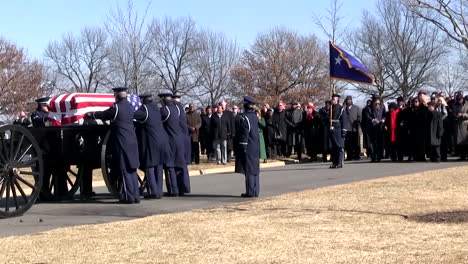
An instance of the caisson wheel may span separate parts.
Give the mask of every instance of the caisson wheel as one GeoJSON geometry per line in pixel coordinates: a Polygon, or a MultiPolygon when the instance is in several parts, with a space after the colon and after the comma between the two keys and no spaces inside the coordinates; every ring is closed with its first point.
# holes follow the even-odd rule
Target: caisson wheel
{"type": "Polygon", "coordinates": [[[21,126],[13,125],[0,126],[0,218],[6,218],[21,215],[29,209],[35,202],[41,190],[43,175],[43,162],[40,148],[37,142],[29,131],[21,126]]]}

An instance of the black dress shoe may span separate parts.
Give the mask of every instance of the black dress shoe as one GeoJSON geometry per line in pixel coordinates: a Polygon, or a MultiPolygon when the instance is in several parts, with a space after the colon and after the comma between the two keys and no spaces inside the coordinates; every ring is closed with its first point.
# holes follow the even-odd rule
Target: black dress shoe
{"type": "Polygon", "coordinates": [[[151,195],[147,195],[143,197],[146,199],[159,199],[162,197],[152,194],[151,195]]]}
{"type": "Polygon", "coordinates": [[[119,203],[122,204],[132,204],[133,202],[134,201],[123,200],[119,200],[119,203]]]}
{"type": "Polygon", "coordinates": [[[332,165],[328,168],[333,169],[334,169],[338,166],[335,165],[332,165]]]}
{"type": "Polygon", "coordinates": [[[174,197],[178,196],[178,194],[165,192],[164,195],[165,196],[170,197],[174,197]]]}
{"type": "Polygon", "coordinates": [[[246,198],[251,198],[255,196],[246,193],[242,193],[241,196],[241,197],[246,198]]]}

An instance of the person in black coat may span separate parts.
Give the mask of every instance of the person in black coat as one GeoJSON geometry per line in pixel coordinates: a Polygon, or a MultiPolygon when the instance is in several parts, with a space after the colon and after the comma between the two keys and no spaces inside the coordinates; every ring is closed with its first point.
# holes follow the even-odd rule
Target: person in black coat
{"type": "Polygon", "coordinates": [[[202,122],[201,130],[201,134],[204,139],[205,143],[206,153],[208,160],[213,160],[215,156],[214,157],[213,145],[213,141],[210,134],[211,125],[212,107],[208,106],[207,108],[206,106],[206,112],[205,114],[201,116],[202,122]]]}
{"type": "Polygon", "coordinates": [[[162,122],[160,110],[157,104],[153,102],[151,94],[145,94],[140,96],[142,105],[134,114],[134,118],[137,122],[137,134],[139,150],[140,168],[145,172],[148,194],[146,198],[155,199],[161,198],[163,194],[163,165],[169,157],[169,148],[168,137],[162,122]]]}
{"type": "Polygon", "coordinates": [[[96,112],[92,115],[96,119],[107,120],[111,120],[111,137],[109,142],[112,144],[112,173],[116,173],[122,181],[122,194],[120,202],[125,203],[140,203],[139,185],[136,171],[139,166],[139,158],[138,147],[133,120],[134,115],[132,107],[126,99],[127,97],[126,88],[122,87],[113,88],[116,98],[116,102],[108,109],[104,111],[96,112]]]}
{"type": "Polygon", "coordinates": [[[320,126],[319,142],[320,150],[322,154],[322,162],[327,162],[328,158],[327,157],[331,150],[331,146],[329,134],[330,126],[330,111],[331,101],[327,100],[324,107],[323,107],[319,110],[320,126]]]}
{"type": "Polygon", "coordinates": [[[287,154],[287,129],[285,103],[281,101],[278,104],[278,105],[273,114],[272,120],[272,124],[275,129],[274,141],[275,143],[277,155],[280,157],[285,157],[287,154]]]}
{"type": "Polygon", "coordinates": [[[440,148],[443,132],[443,113],[436,110],[437,105],[433,101],[428,104],[428,109],[427,118],[430,130],[428,130],[429,134],[430,142],[430,158],[431,162],[440,162],[441,159],[440,148]]]}
{"type": "Polygon", "coordinates": [[[329,132],[330,136],[330,140],[332,148],[331,157],[332,164],[329,169],[338,169],[343,167],[344,151],[344,140],[346,133],[350,128],[346,126],[345,120],[347,119],[346,113],[342,107],[339,103],[340,96],[337,94],[332,95],[332,115],[330,131],[329,132]]]}
{"type": "Polygon", "coordinates": [[[362,110],[357,106],[353,104],[353,100],[351,96],[347,96],[345,102],[345,110],[347,114],[348,118],[343,122],[346,122],[348,127],[352,128],[347,132],[345,142],[345,147],[347,155],[347,160],[359,160],[361,151],[360,146],[360,140],[359,129],[361,125],[362,114],[362,110]]]}
{"type": "Polygon", "coordinates": [[[320,138],[321,122],[319,114],[315,109],[313,104],[309,103],[307,107],[307,111],[303,115],[302,122],[302,126],[303,132],[307,154],[310,158],[312,162],[317,160],[317,156],[320,152],[320,146],[319,142],[320,138]]]}
{"type": "Polygon", "coordinates": [[[212,114],[210,125],[211,133],[211,137],[213,141],[213,147],[216,152],[216,156],[217,164],[221,164],[225,165],[227,162],[227,140],[230,133],[231,123],[231,116],[225,116],[222,105],[218,105],[216,113],[212,114]]]}
{"type": "Polygon", "coordinates": [[[159,94],[159,96],[162,100],[162,106],[160,110],[161,114],[161,118],[169,140],[171,150],[165,164],[166,174],[166,185],[169,196],[177,196],[189,192],[184,185],[184,171],[188,171],[186,161],[185,145],[186,143],[186,135],[183,130],[181,125],[180,116],[181,111],[177,105],[172,101],[171,94],[167,93],[159,94]]]}
{"type": "Polygon", "coordinates": [[[244,96],[244,107],[245,111],[240,120],[240,126],[238,130],[239,142],[238,146],[239,150],[237,151],[238,155],[236,162],[236,166],[235,171],[238,173],[244,173],[245,179],[246,192],[241,194],[241,197],[258,197],[260,188],[259,184],[260,170],[259,161],[260,153],[260,149],[258,127],[258,118],[256,113],[253,108],[256,103],[255,99],[249,96],[244,96]]]}
{"type": "Polygon", "coordinates": [[[222,106],[223,110],[223,118],[227,119],[229,127],[227,131],[226,146],[226,162],[230,162],[233,150],[234,150],[234,146],[235,128],[235,114],[234,112],[229,110],[228,107],[228,103],[224,100],[219,104],[222,106]]]}
{"type": "Polygon", "coordinates": [[[371,162],[380,162],[383,157],[384,132],[385,114],[385,108],[381,103],[380,98],[374,97],[372,100],[372,107],[367,107],[363,113],[363,117],[366,121],[365,120],[368,140],[368,147],[371,158],[371,162]]]}
{"type": "Polygon", "coordinates": [[[411,100],[412,106],[404,110],[403,121],[405,127],[406,127],[408,135],[408,161],[426,161],[425,155],[426,155],[427,124],[427,107],[423,105],[418,97],[411,100]]]}

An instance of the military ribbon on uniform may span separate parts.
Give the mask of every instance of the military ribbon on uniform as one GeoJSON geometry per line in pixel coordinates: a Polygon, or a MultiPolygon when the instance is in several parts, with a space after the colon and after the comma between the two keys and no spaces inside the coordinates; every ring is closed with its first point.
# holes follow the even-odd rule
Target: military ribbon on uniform
{"type": "Polygon", "coordinates": [[[355,58],[345,51],[330,41],[329,45],[330,47],[330,79],[341,80],[366,84],[373,85],[375,80],[374,74],[371,71],[355,58]]]}

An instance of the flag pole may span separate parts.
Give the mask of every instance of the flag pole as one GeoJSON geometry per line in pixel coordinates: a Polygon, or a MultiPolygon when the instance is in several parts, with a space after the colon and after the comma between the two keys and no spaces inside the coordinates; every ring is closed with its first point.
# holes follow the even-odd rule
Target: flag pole
{"type": "Polygon", "coordinates": [[[333,107],[332,109],[333,104],[332,99],[333,101],[333,85],[331,77],[329,78],[330,98],[329,96],[330,100],[330,106],[329,115],[330,129],[332,129],[332,123],[333,107]]]}

